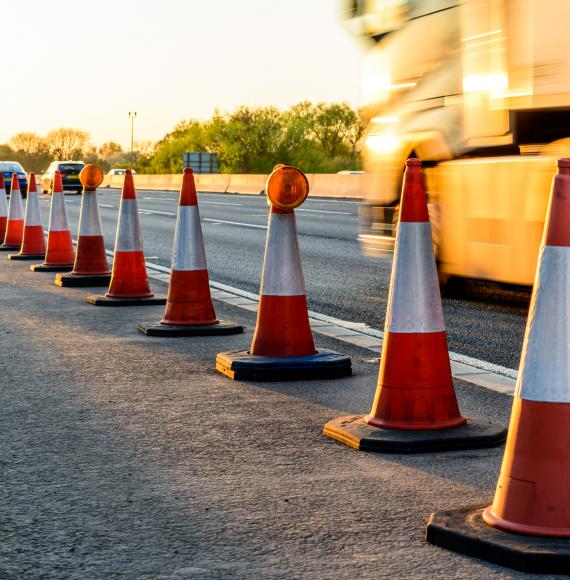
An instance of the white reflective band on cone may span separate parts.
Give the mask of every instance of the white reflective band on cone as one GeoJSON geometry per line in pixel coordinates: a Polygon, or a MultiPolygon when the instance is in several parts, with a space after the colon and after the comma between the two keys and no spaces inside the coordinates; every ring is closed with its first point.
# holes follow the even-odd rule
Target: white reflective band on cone
{"type": "Polygon", "coordinates": [[[28,192],[27,200],[26,204],[25,223],[26,226],[41,226],[41,216],[40,212],[39,197],[37,192],[28,192]]]}
{"type": "Polygon", "coordinates": [[[0,189],[0,217],[6,217],[8,212],[8,207],[5,189],[0,189]]]}
{"type": "Polygon", "coordinates": [[[18,188],[15,193],[12,189],[10,196],[9,208],[8,212],[8,216],[10,220],[24,220],[24,209],[22,201],[21,193],[18,188]]]}
{"type": "Polygon", "coordinates": [[[385,327],[386,331],[400,333],[431,333],[445,330],[437,272],[432,242],[431,228],[429,222],[401,222],[398,227],[394,260],[391,277],[390,292],[387,308],[385,327]]]}
{"type": "Polygon", "coordinates": [[[526,400],[557,403],[570,403],[570,247],[545,246],[541,250],[525,338],[523,346],[519,376],[514,395],[526,400]]]}
{"type": "Polygon", "coordinates": [[[143,247],[142,238],[138,213],[137,203],[137,199],[122,199],[119,212],[119,221],[116,238],[115,249],[116,252],[143,252],[143,247]]]}
{"type": "Polygon", "coordinates": [[[178,216],[176,224],[171,265],[172,270],[181,271],[189,271],[206,270],[207,268],[199,211],[198,206],[188,206],[184,205],[179,207],[178,216]]]}
{"type": "Polygon", "coordinates": [[[81,207],[81,212],[79,230],[78,236],[102,236],[102,231],[100,217],[97,202],[97,195],[96,191],[84,191],[81,207]]]}
{"type": "Polygon", "coordinates": [[[64,193],[62,192],[54,192],[52,195],[52,200],[50,210],[49,227],[49,231],[67,231],[69,228],[65,206],[64,193]]]}
{"type": "Polygon", "coordinates": [[[288,296],[306,295],[296,226],[295,213],[271,213],[270,216],[264,260],[264,267],[261,285],[261,295],[288,296]]]}

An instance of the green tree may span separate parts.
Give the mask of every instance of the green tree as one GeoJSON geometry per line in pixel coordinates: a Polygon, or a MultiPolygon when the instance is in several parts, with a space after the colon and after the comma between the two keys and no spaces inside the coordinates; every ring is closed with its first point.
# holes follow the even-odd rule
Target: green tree
{"type": "Polygon", "coordinates": [[[10,140],[10,146],[13,152],[13,157],[22,164],[26,171],[35,172],[43,172],[47,167],[51,157],[46,141],[34,132],[22,132],[13,136],[10,140]]]}
{"type": "Polygon", "coordinates": [[[14,158],[14,153],[10,146],[7,144],[1,144],[0,147],[0,160],[13,160],[14,158]]]}
{"type": "Polygon", "coordinates": [[[109,141],[104,143],[99,147],[97,151],[99,158],[107,161],[124,153],[121,145],[113,141],[109,141]]]}
{"type": "Polygon", "coordinates": [[[203,123],[197,120],[189,120],[180,122],[173,131],[169,133],[161,140],[157,144],[148,166],[151,172],[156,173],[178,173],[182,171],[183,163],[182,154],[187,151],[205,151],[206,143],[204,137],[204,130],[203,123]]]}
{"type": "Polygon", "coordinates": [[[72,128],[59,128],[49,132],[46,136],[45,140],[49,148],[50,153],[55,160],[68,160],[81,158],[88,149],[90,144],[90,134],[84,131],[72,128]]]}
{"type": "Polygon", "coordinates": [[[282,139],[285,129],[283,114],[274,107],[265,107],[251,108],[243,106],[228,115],[215,115],[207,126],[207,133],[209,137],[211,150],[219,154],[222,168],[224,172],[235,173],[269,173],[277,161],[282,139]]]}
{"type": "Polygon", "coordinates": [[[228,173],[268,173],[277,162],[295,165],[307,172],[332,172],[344,169],[357,169],[359,165],[359,145],[366,125],[359,115],[345,103],[334,104],[302,102],[286,111],[281,111],[274,107],[240,107],[230,114],[216,110],[209,120],[203,121],[192,119],[180,122],[173,130],[157,143],[153,152],[137,163],[137,170],[159,173],[179,173],[182,169],[182,154],[187,151],[200,151],[218,153],[220,160],[220,171],[228,173]]]}

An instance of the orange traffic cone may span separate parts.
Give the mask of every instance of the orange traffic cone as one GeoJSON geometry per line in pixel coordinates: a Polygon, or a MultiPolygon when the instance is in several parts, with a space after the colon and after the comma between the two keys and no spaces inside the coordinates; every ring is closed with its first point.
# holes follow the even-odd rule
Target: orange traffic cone
{"type": "Polygon", "coordinates": [[[8,206],[3,175],[0,172],[0,240],[4,240],[6,230],[8,210],[8,206]]]}
{"type": "Polygon", "coordinates": [[[207,266],[195,185],[192,169],[186,167],[184,170],[175,231],[170,281],[164,318],[157,324],[140,324],[137,329],[144,334],[154,336],[196,336],[233,334],[243,332],[243,327],[232,322],[217,320],[211,298],[207,266]]]}
{"type": "Polygon", "coordinates": [[[44,257],[46,250],[44,230],[41,221],[41,214],[39,196],[37,189],[35,175],[34,173],[30,173],[29,180],[24,223],[23,239],[21,248],[19,254],[12,254],[8,255],[8,259],[15,260],[33,260],[44,257]]]}
{"type": "Polygon", "coordinates": [[[466,419],[460,415],[453,384],[426,199],[420,160],[412,159],[407,161],[402,194],[400,215],[388,302],[378,385],[371,413],[366,416],[341,417],[325,424],[324,434],[358,449],[394,452],[416,452],[492,446],[500,444],[505,439],[506,429],[478,419],[466,419]]]}
{"type": "Polygon", "coordinates": [[[151,292],[146,269],[137,203],[133,179],[131,170],[126,170],[120,205],[112,273],[109,289],[105,295],[94,295],[87,298],[88,302],[95,305],[118,306],[166,304],[166,297],[156,296],[151,292]]]}
{"type": "Polygon", "coordinates": [[[12,177],[10,198],[8,212],[8,217],[6,225],[6,230],[3,245],[0,246],[0,250],[19,250],[22,244],[24,223],[24,211],[19,183],[18,179],[18,175],[14,173],[12,177]]]}
{"type": "Polygon", "coordinates": [[[234,379],[271,380],[300,379],[317,379],[351,375],[351,358],[326,350],[316,351],[309,323],[307,304],[294,209],[304,201],[308,194],[308,181],[303,173],[292,167],[278,166],[269,177],[266,186],[266,191],[271,203],[256,328],[250,349],[218,353],[215,366],[219,372],[234,379]]]}
{"type": "Polygon", "coordinates": [[[570,159],[559,159],[558,174],[554,177],[527,325],[504,457],[493,504],[487,508],[471,507],[433,515],[428,525],[427,538],[432,543],[526,572],[568,574],[570,570],[570,544],[564,538],[570,538],[570,495],[568,490],[570,469],[570,244],[570,159]]]}
{"type": "Polygon", "coordinates": [[[44,263],[30,266],[30,270],[50,272],[59,271],[68,271],[72,270],[75,257],[72,240],[71,232],[69,228],[62,184],[61,172],[55,171],[50,211],[49,226],[47,246],[44,263]]]}
{"type": "Polygon", "coordinates": [[[100,168],[89,163],[81,170],[80,177],[83,187],[83,194],[80,213],[79,226],[76,255],[73,270],[66,274],[56,274],[55,284],[59,286],[85,287],[102,286],[108,286],[111,277],[106,255],[97,200],[97,188],[103,180],[103,174],[100,168]]]}

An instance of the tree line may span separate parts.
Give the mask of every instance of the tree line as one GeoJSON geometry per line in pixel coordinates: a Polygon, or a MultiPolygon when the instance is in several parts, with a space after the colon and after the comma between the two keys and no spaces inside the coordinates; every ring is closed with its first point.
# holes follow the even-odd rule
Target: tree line
{"type": "MultiPolygon", "coordinates": [[[[286,110],[280,110],[274,107],[239,107],[232,112],[216,111],[208,120],[188,119],[180,122],[158,142],[139,142],[135,144],[135,169],[140,173],[179,173],[182,169],[182,154],[187,151],[202,151],[219,155],[219,165],[221,173],[268,173],[277,162],[294,165],[309,173],[321,173],[361,169],[360,148],[366,125],[366,120],[346,103],[318,103],[302,102],[286,110]]],[[[29,171],[41,172],[54,160],[81,160],[101,165],[105,171],[112,167],[130,167],[131,156],[117,143],[109,141],[96,148],[91,142],[88,132],[71,128],[58,128],[43,137],[31,132],[17,133],[4,145],[0,145],[0,159],[16,159],[29,171]]]]}

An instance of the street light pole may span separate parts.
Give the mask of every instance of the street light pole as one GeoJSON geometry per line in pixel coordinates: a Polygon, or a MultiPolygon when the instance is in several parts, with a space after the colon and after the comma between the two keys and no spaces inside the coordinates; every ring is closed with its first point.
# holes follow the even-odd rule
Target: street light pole
{"type": "Polygon", "coordinates": [[[137,112],[129,112],[128,114],[131,121],[131,169],[134,168],[134,121],[137,116],[137,112]]]}

